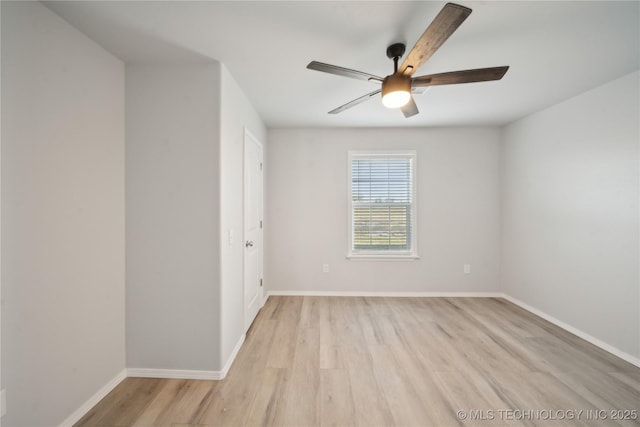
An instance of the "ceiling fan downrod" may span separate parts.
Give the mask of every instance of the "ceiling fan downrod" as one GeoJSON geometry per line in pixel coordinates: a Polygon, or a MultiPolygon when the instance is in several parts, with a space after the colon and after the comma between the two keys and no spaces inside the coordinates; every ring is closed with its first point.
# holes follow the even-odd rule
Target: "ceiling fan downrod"
{"type": "Polygon", "coordinates": [[[388,58],[393,59],[394,63],[394,75],[398,70],[398,62],[399,58],[403,56],[405,52],[406,48],[405,44],[401,43],[397,43],[390,45],[387,49],[386,53],[388,58]]]}

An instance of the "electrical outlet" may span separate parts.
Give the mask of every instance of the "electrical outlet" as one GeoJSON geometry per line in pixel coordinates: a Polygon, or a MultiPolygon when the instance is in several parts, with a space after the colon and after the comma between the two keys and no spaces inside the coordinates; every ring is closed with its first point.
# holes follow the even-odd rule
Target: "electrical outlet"
{"type": "Polygon", "coordinates": [[[323,264],[323,273],[328,273],[329,271],[329,264],[323,264]]]}
{"type": "Polygon", "coordinates": [[[463,270],[464,272],[464,274],[470,274],[471,272],[471,265],[469,264],[464,264],[463,270]]]}
{"type": "Polygon", "coordinates": [[[5,415],[7,411],[6,406],[6,390],[4,389],[3,388],[0,392],[0,407],[1,405],[0,417],[4,416],[5,415]]]}

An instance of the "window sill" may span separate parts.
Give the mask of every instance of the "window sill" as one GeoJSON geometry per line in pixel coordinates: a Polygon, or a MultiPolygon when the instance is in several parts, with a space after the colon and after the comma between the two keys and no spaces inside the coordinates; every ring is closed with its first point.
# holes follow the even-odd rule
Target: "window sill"
{"type": "Polygon", "coordinates": [[[418,255],[408,254],[397,255],[385,254],[347,254],[346,259],[353,261],[413,261],[421,259],[418,255]]]}

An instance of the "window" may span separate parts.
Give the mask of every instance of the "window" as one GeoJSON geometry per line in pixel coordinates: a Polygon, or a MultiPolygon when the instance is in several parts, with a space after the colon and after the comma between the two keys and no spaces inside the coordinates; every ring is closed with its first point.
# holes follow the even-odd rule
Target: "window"
{"type": "Polygon", "coordinates": [[[417,251],[415,213],[415,169],[416,155],[414,151],[372,152],[349,151],[350,184],[349,199],[349,240],[348,257],[406,258],[417,258],[417,251]]]}

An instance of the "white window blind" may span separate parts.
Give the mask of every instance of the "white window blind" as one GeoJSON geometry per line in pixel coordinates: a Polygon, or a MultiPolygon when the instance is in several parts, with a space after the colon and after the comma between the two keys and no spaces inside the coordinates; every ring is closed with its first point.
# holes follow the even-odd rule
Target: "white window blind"
{"type": "Polygon", "coordinates": [[[379,255],[389,254],[410,255],[415,254],[414,236],[414,173],[415,153],[394,153],[360,154],[352,152],[350,156],[350,169],[351,185],[350,198],[351,234],[350,251],[352,255],[364,254],[379,255]]]}

